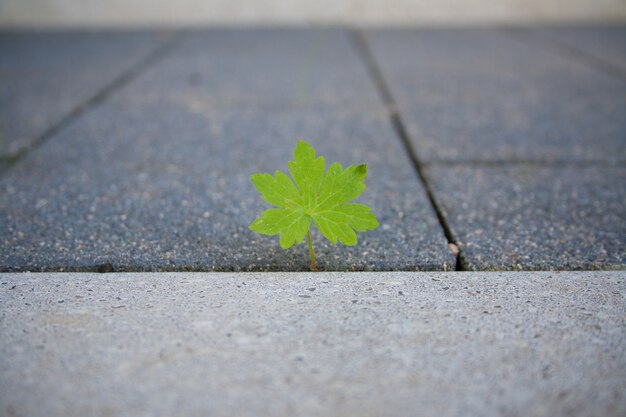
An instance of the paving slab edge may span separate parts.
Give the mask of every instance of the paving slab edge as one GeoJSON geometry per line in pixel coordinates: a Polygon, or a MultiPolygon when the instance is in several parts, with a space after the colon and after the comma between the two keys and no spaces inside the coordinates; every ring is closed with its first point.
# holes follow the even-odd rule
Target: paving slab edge
{"type": "Polygon", "coordinates": [[[306,271],[173,271],[164,271],[152,272],[148,271],[134,272],[80,272],[64,271],[44,272],[22,271],[0,272],[0,279],[20,277],[47,277],[52,278],[69,277],[82,278],[86,277],[103,278],[128,278],[133,277],[142,278],[147,276],[181,278],[189,277],[198,278],[215,278],[238,277],[258,278],[277,277],[292,278],[296,277],[317,278],[323,277],[327,278],[344,277],[377,277],[383,275],[410,276],[418,278],[428,278],[434,276],[450,276],[467,277],[486,276],[491,278],[502,277],[543,276],[547,278],[557,278],[566,276],[573,277],[580,277],[590,275],[612,277],[626,277],[626,270],[584,270],[552,271],[548,270],[530,271],[523,271],[320,271],[316,272],[306,271]]]}

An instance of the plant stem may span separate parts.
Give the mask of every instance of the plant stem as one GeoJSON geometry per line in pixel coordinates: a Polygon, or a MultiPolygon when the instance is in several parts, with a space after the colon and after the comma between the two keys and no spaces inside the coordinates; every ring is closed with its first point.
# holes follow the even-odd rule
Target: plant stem
{"type": "Polygon", "coordinates": [[[307,240],[310,258],[310,267],[311,271],[317,271],[316,265],[316,261],[313,249],[310,232],[309,230],[307,233],[307,240]]]}

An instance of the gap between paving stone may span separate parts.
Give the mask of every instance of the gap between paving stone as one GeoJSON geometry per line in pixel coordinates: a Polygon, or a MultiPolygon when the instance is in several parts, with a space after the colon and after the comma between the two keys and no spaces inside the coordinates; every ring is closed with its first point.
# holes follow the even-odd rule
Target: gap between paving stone
{"type": "Polygon", "coordinates": [[[425,193],[415,177],[411,163],[394,134],[377,93],[343,30],[314,31],[306,30],[215,30],[191,32],[172,53],[136,77],[122,89],[38,148],[0,180],[7,197],[0,202],[6,221],[0,223],[5,248],[0,255],[3,270],[121,270],[128,271],[165,270],[300,270],[308,267],[306,247],[280,250],[275,238],[256,235],[246,227],[265,207],[249,182],[249,173],[281,169],[290,158],[296,137],[311,139],[319,153],[344,163],[366,161],[372,173],[361,201],[372,206],[382,226],[364,236],[361,244],[353,247],[334,246],[313,235],[321,267],[330,270],[451,270],[456,264],[425,193]]]}
{"type": "MultiPolygon", "coordinates": [[[[408,156],[413,160],[413,167],[416,171],[422,183],[426,188],[430,202],[438,218],[439,222],[445,233],[448,243],[457,243],[447,225],[447,220],[432,192],[426,177],[422,171],[425,166],[437,163],[429,161],[420,163],[416,153],[411,144],[402,121],[396,111],[395,104],[384,79],[380,73],[377,63],[373,61],[374,66],[368,64],[368,60],[358,46],[358,40],[352,38],[353,46],[359,55],[364,66],[369,72],[385,103],[387,112],[396,133],[400,138],[408,156]],[[379,83],[376,82],[377,77],[375,72],[378,72],[379,83]]],[[[457,269],[463,269],[462,256],[457,256],[457,269]]],[[[103,263],[98,267],[104,270],[111,269],[113,265],[108,263],[103,263]]],[[[593,165],[595,161],[576,161],[577,166],[581,164],[593,165]]],[[[315,55],[316,51],[314,45],[311,45],[307,56],[315,55]]],[[[304,70],[310,71],[309,65],[305,65],[304,70]]],[[[561,161],[564,167],[567,165],[567,161],[561,161]]],[[[364,43],[364,47],[368,49],[368,45],[364,43]]],[[[365,53],[371,54],[369,51],[365,50],[365,53]]],[[[307,78],[306,73],[301,76],[307,78]]],[[[196,266],[191,266],[190,269],[196,268],[196,266]]],[[[496,161],[499,163],[505,163],[502,161],[496,161]]],[[[354,36],[361,35],[360,32],[354,36]]],[[[470,163],[476,161],[467,161],[470,163]]]]}
{"type": "Polygon", "coordinates": [[[472,270],[576,270],[625,269],[626,255],[624,248],[626,213],[624,209],[624,193],[619,187],[626,175],[624,167],[540,168],[519,165],[505,168],[495,167],[461,166],[454,169],[444,166],[432,166],[427,171],[428,178],[440,195],[441,207],[453,226],[464,252],[465,268],[472,270]],[[467,200],[466,195],[482,197],[467,200]]]}
{"type": "Polygon", "coordinates": [[[47,140],[70,125],[88,111],[104,101],[112,94],[122,88],[144,70],[157,61],[175,46],[180,37],[178,33],[167,33],[168,39],[160,41],[156,46],[141,59],[119,74],[110,82],[96,92],[95,94],[78,105],[66,115],[46,129],[41,134],[37,136],[30,142],[13,153],[8,155],[0,155],[0,175],[12,165],[16,163],[20,160],[27,154],[42,144],[47,140]]]}
{"type": "MultiPolygon", "coordinates": [[[[521,151],[522,155],[514,159],[503,158],[498,151],[486,146],[485,151],[496,159],[479,159],[482,155],[466,148],[459,153],[458,145],[462,145],[454,135],[442,135],[451,143],[447,146],[431,138],[442,139],[441,128],[445,132],[450,121],[439,125],[440,132],[430,132],[430,139],[424,141],[426,149],[424,160],[418,162],[429,188],[437,193],[438,213],[450,224],[461,247],[461,268],[466,269],[566,269],[623,269],[623,259],[620,255],[619,219],[612,228],[609,219],[619,218],[619,191],[613,195],[604,191],[624,173],[620,171],[606,171],[606,182],[599,181],[599,190],[582,189],[581,204],[572,206],[571,215],[558,218],[553,224],[544,224],[557,212],[563,212],[563,201],[548,199],[553,205],[541,200],[534,201],[537,206],[528,206],[536,192],[545,196],[548,187],[526,190],[526,196],[518,189],[511,191],[511,195],[517,195],[518,199],[508,202],[503,198],[495,203],[501,207],[494,209],[492,203],[478,200],[478,196],[493,189],[485,187],[482,194],[473,194],[474,199],[465,202],[462,198],[468,194],[467,184],[463,187],[464,177],[457,178],[453,177],[467,167],[481,168],[500,167],[512,171],[545,167],[550,169],[593,168],[619,167],[621,163],[618,142],[620,131],[615,119],[616,115],[609,112],[611,116],[600,120],[608,121],[613,130],[603,133],[603,143],[607,143],[608,151],[598,153],[609,161],[598,161],[595,156],[589,160],[586,153],[582,155],[585,159],[577,160],[581,156],[573,153],[571,157],[561,158],[549,154],[547,160],[536,160],[533,153],[521,147],[517,150],[513,144],[513,156],[521,151]],[[494,242],[484,236],[478,241],[467,233],[475,231],[498,235],[494,242]],[[605,203],[614,209],[606,216],[596,208],[605,203]],[[559,230],[569,230],[577,228],[578,236],[558,235],[559,230]],[[536,234],[529,237],[529,232],[536,229],[539,223],[545,226],[536,234]],[[549,235],[550,241],[536,240],[541,233],[549,235]],[[534,217],[527,218],[530,211],[544,222],[533,222],[534,217]],[[509,203],[519,204],[508,211],[501,209],[509,203]],[[563,219],[579,219],[576,225],[566,223],[563,219]],[[605,201],[588,201],[595,196],[605,197],[605,201]],[[516,235],[525,235],[527,240],[514,241],[516,235]],[[591,227],[599,226],[600,230],[584,230],[584,226],[591,227]],[[516,261],[512,264],[506,263],[507,256],[516,261]],[[584,244],[571,247],[577,239],[584,244]],[[445,176],[449,182],[440,182],[440,176],[445,176]],[[510,234],[502,236],[502,230],[508,230],[510,234]],[[483,228],[487,224],[494,228],[483,228]],[[528,211],[520,212],[521,207],[528,211]]],[[[463,57],[456,60],[441,52],[464,40],[463,31],[380,31],[372,30],[366,39],[386,72],[377,68],[379,78],[389,92],[383,94],[392,105],[389,110],[393,113],[402,113],[397,118],[411,124],[409,134],[403,122],[401,136],[418,144],[424,136],[420,134],[420,125],[415,123],[416,115],[429,108],[429,100],[435,101],[443,99],[435,93],[443,89],[447,103],[453,103],[456,96],[434,76],[441,69],[449,71],[452,78],[460,78],[466,83],[471,82],[471,77],[463,76],[461,64],[468,60],[473,74],[481,79],[480,88],[489,88],[489,74],[498,76],[498,69],[503,75],[503,79],[498,81],[505,85],[512,80],[505,76],[510,73],[515,81],[516,67],[509,62],[513,53],[506,52],[503,57],[493,56],[478,47],[487,63],[477,60],[472,51],[454,50],[450,53],[453,58],[456,51],[463,57]],[[416,41],[423,42],[422,58],[427,59],[429,52],[435,55],[436,63],[411,64],[411,59],[407,57],[405,62],[397,60],[413,51],[416,41]],[[420,86],[410,65],[416,65],[426,77],[420,86]],[[399,103],[391,99],[392,93],[398,93],[399,103]],[[426,95],[421,102],[420,90],[426,95]],[[421,37],[414,32],[423,33],[421,37]]],[[[571,59],[551,59],[548,51],[537,54],[547,62],[546,67],[533,67],[537,72],[519,80],[522,85],[551,75],[551,71],[568,69],[566,61],[577,67],[571,70],[585,82],[592,83],[597,82],[606,87],[609,81],[619,89],[623,84],[613,80],[604,73],[571,59]]],[[[501,48],[506,46],[489,35],[489,30],[467,31],[470,47],[477,47],[477,40],[488,40],[491,47],[501,48]]],[[[565,201],[571,201],[577,194],[570,181],[565,184],[569,194],[559,196],[565,201]]],[[[595,144],[589,142],[572,140],[579,147],[593,148],[595,144]]],[[[530,47],[520,50],[530,57],[534,56],[530,47]]],[[[469,90],[464,93],[476,99],[477,92],[469,90]]],[[[478,95],[477,102],[488,100],[488,96],[478,95]]],[[[559,178],[553,191],[557,191],[561,182],[559,178]]],[[[591,182],[590,175],[585,171],[585,178],[591,182]]],[[[563,94],[563,90],[557,88],[554,93],[563,94]]],[[[541,129],[529,131],[539,135],[541,129]]],[[[491,94],[497,94],[499,89],[492,89],[491,94]]],[[[588,85],[580,91],[589,92],[588,85]]],[[[497,131],[497,126],[490,126],[492,131],[497,131]]],[[[529,43],[516,40],[519,45],[529,43]]],[[[521,106],[522,111],[532,108],[521,106]]],[[[502,197],[501,189],[497,196],[502,197]]]]}
{"type": "Polygon", "coordinates": [[[601,56],[588,51],[574,44],[561,39],[545,30],[539,30],[527,28],[507,29],[503,28],[498,30],[513,39],[533,44],[555,51],[564,56],[577,61],[583,63],[591,68],[601,71],[609,75],[622,79],[626,79],[626,69],[605,59],[601,56]]]}
{"type": "Polygon", "coordinates": [[[494,159],[498,160],[593,161],[603,160],[618,163],[626,158],[621,141],[625,131],[622,121],[623,98],[619,93],[625,86],[624,80],[611,77],[585,64],[531,43],[513,39],[496,30],[480,29],[416,30],[371,30],[366,32],[367,40],[383,71],[411,140],[418,145],[420,161],[494,159]]]}
{"type": "Polygon", "coordinates": [[[282,416],[408,416],[473,417],[523,416],[550,417],[622,416],[626,414],[626,301],[626,272],[419,273],[383,272],[379,273],[274,273],[0,274],[0,414],[10,416],[49,417],[150,415],[155,416],[223,417],[282,416]]]}
{"type": "Polygon", "coordinates": [[[387,111],[392,125],[397,136],[401,142],[410,160],[420,182],[424,188],[434,212],[435,212],[443,232],[448,242],[449,249],[456,259],[455,271],[460,271],[464,270],[464,264],[461,252],[451,229],[448,224],[443,212],[440,208],[424,173],[420,162],[416,152],[409,138],[399,113],[391,91],[388,87],[381,70],[363,34],[360,30],[351,30],[349,34],[353,46],[371,78],[379,93],[387,111]]]}
{"type": "Polygon", "coordinates": [[[547,28],[547,27],[537,29],[540,33],[544,33],[567,44],[582,50],[591,55],[597,56],[606,61],[621,68],[626,72],[626,25],[622,24],[613,25],[593,25],[580,28],[568,27],[547,28]]]}

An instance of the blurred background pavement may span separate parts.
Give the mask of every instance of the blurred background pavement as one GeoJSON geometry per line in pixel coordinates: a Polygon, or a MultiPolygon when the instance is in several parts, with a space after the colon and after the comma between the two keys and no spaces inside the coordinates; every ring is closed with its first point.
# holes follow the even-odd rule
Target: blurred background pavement
{"type": "Polygon", "coordinates": [[[376,26],[421,25],[509,24],[584,22],[626,22],[626,0],[393,0],[319,0],[315,1],[303,0],[109,0],[0,0],[0,27],[31,27],[35,28],[52,27],[121,27],[154,26],[257,25],[348,24],[376,26]]]}

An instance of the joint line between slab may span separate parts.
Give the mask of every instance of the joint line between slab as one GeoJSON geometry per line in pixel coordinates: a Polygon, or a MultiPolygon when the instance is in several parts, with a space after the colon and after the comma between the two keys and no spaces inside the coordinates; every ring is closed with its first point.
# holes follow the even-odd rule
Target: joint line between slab
{"type": "Polygon", "coordinates": [[[12,154],[0,158],[0,173],[6,170],[26,156],[31,151],[39,146],[93,108],[105,100],[114,93],[120,90],[150,66],[155,63],[173,48],[178,42],[180,38],[180,34],[172,34],[171,38],[154,47],[146,56],[126,69],[92,96],[76,106],[73,110],[59,121],[53,124],[31,142],[12,154]]]}
{"type": "Polygon", "coordinates": [[[375,58],[361,30],[357,29],[349,30],[349,38],[355,50],[358,57],[359,57],[382,99],[389,118],[395,132],[400,140],[425,191],[449,245],[453,245],[456,249],[456,253],[452,252],[456,258],[456,270],[461,271],[465,269],[463,259],[456,240],[427,180],[423,170],[422,165],[412,144],[406,129],[398,111],[392,94],[384,78],[382,71],[375,58]]]}
{"type": "Polygon", "coordinates": [[[513,30],[499,27],[498,31],[512,39],[533,45],[541,45],[544,49],[558,52],[559,54],[583,64],[590,68],[621,79],[626,79],[626,70],[594,54],[590,53],[571,44],[563,41],[543,32],[526,28],[521,28],[513,30]],[[532,39],[530,35],[531,33],[546,42],[537,42],[532,39]]]}

